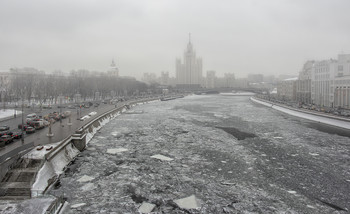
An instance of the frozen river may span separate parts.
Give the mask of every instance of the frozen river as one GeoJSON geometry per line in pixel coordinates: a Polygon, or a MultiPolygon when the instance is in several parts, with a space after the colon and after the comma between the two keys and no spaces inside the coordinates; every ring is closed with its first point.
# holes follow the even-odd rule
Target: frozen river
{"type": "Polygon", "coordinates": [[[253,103],[246,97],[211,95],[209,96],[192,96],[165,102],[155,102],[135,107],[127,113],[121,115],[102,128],[89,143],[87,149],[81,153],[61,178],[59,184],[50,193],[56,195],[64,194],[71,206],[71,213],[136,213],[143,201],[155,205],[153,212],[175,213],[347,213],[346,209],[350,209],[350,138],[342,130],[308,122],[253,103]],[[195,195],[197,209],[184,210],[173,201],[195,195]],[[168,157],[167,161],[151,158],[154,154],[168,157]]]}

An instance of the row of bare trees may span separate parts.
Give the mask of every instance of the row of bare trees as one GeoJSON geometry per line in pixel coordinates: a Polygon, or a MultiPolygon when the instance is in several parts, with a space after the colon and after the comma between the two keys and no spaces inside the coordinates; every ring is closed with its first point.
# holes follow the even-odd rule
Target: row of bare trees
{"type": "Polygon", "coordinates": [[[46,74],[45,72],[30,68],[25,68],[21,69],[10,69],[10,81],[5,91],[5,99],[8,101],[15,101],[21,99],[28,100],[29,102],[33,100],[43,103],[49,101],[55,103],[60,95],[72,100],[75,94],[80,94],[82,99],[93,98],[97,91],[102,98],[111,96],[111,94],[122,96],[127,96],[145,93],[151,88],[144,83],[140,82],[133,78],[124,78],[108,75],[105,73],[95,73],[84,70],[71,71],[68,75],[58,71],[52,74],[46,74]]]}

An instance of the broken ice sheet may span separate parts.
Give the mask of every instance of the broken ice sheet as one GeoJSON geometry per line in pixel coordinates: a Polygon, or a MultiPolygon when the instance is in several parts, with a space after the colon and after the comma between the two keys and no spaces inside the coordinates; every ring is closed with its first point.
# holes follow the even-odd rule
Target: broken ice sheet
{"type": "Polygon", "coordinates": [[[115,154],[123,152],[128,151],[128,149],[122,148],[115,148],[113,149],[107,149],[107,153],[111,154],[115,154]]]}
{"type": "Polygon", "coordinates": [[[197,200],[195,196],[193,195],[190,196],[185,198],[179,199],[174,201],[180,208],[185,209],[195,209],[199,207],[200,207],[200,205],[197,200]]]}
{"type": "Polygon", "coordinates": [[[88,182],[94,179],[95,178],[85,175],[83,176],[79,179],[76,181],[81,182],[88,182]]]}
{"type": "Polygon", "coordinates": [[[94,184],[92,183],[89,183],[85,184],[85,185],[81,187],[81,191],[90,191],[96,188],[94,184]]]}
{"type": "Polygon", "coordinates": [[[172,161],[173,159],[163,155],[157,154],[158,155],[154,155],[150,157],[153,158],[165,161],[172,161]]]}
{"type": "Polygon", "coordinates": [[[138,212],[143,213],[148,213],[152,212],[152,211],[156,205],[150,203],[144,202],[143,202],[140,207],[139,206],[138,212]]]}
{"type": "Polygon", "coordinates": [[[80,203],[72,205],[71,204],[71,208],[74,208],[72,209],[76,208],[86,205],[86,203],[80,203]]]}

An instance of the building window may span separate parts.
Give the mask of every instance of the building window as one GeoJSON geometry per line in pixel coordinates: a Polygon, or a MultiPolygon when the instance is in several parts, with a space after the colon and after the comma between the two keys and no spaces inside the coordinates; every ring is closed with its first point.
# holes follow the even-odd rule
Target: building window
{"type": "Polygon", "coordinates": [[[343,65],[338,65],[338,71],[343,71],[343,65]]]}

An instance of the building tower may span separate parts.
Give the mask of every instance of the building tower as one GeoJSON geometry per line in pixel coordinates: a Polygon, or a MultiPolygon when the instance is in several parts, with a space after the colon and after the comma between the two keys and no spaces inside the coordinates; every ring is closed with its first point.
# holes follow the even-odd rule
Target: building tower
{"type": "Polygon", "coordinates": [[[202,59],[196,57],[196,53],[191,42],[191,35],[189,35],[189,41],[187,45],[187,48],[184,52],[183,60],[184,60],[182,64],[181,59],[176,59],[176,77],[177,87],[180,88],[189,89],[193,89],[201,87],[202,79],[202,59]]]}
{"type": "Polygon", "coordinates": [[[110,67],[107,72],[109,76],[113,76],[117,77],[119,76],[119,72],[118,68],[117,68],[115,63],[113,59],[111,64],[110,67]]]}

